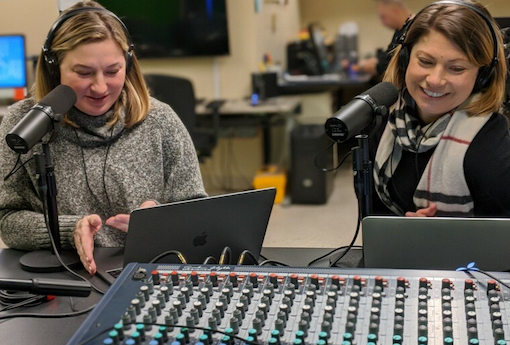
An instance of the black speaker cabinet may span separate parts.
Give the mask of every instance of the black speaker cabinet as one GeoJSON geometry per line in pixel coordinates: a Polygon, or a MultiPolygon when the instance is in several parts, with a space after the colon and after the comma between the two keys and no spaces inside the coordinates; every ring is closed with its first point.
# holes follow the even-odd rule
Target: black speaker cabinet
{"type": "Polygon", "coordinates": [[[320,168],[332,169],[334,162],[334,154],[332,148],[328,149],[331,144],[331,140],[327,137],[323,125],[300,125],[291,132],[291,172],[290,186],[292,203],[303,204],[322,204],[326,203],[334,187],[334,172],[324,172],[320,168]]]}

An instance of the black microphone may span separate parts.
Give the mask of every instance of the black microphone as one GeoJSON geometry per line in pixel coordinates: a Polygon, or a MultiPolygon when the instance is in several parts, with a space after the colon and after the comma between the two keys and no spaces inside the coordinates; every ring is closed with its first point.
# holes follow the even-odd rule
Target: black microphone
{"type": "Polygon", "coordinates": [[[37,278],[25,280],[26,279],[10,279],[0,278],[0,289],[19,291],[25,291],[37,294],[48,295],[65,296],[86,297],[90,295],[91,289],[90,283],[83,281],[79,281],[56,279],[51,279],[37,278]]]}
{"type": "Polygon", "coordinates": [[[373,120],[375,114],[379,114],[383,115],[387,114],[388,108],[396,102],[398,98],[398,92],[396,88],[392,83],[386,82],[381,82],[368,90],[357,96],[353,100],[343,107],[332,117],[327,120],[325,124],[325,130],[328,136],[333,140],[341,143],[346,141],[368,126],[373,120]]]}
{"type": "Polygon", "coordinates": [[[58,123],[63,119],[63,115],[74,105],[77,99],[75,92],[71,87],[61,84],[56,87],[35,105],[27,113],[6,136],[6,140],[9,147],[14,151],[18,153],[26,153],[47,134],[50,130],[54,128],[54,122],[58,123]]]}

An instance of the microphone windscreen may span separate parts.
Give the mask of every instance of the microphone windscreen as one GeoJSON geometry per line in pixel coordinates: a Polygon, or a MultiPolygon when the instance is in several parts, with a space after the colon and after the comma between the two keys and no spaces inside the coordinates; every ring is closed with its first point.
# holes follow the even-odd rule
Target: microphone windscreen
{"type": "Polygon", "coordinates": [[[374,100],[376,105],[389,107],[395,103],[398,98],[398,91],[396,87],[392,83],[388,82],[381,82],[361,94],[364,95],[368,95],[374,100]]]}
{"type": "Polygon", "coordinates": [[[64,114],[76,103],[77,97],[73,89],[66,85],[61,84],[56,87],[37,103],[50,106],[55,114],[64,114]]]}

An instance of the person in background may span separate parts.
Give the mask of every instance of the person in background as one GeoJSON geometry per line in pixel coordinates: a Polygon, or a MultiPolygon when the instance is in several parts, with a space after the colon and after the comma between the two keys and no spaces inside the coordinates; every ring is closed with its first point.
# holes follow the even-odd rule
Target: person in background
{"type": "MultiPolygon", "coordinates": [[[[171,107],[149,96],[127,29],[118,17],[93,1],[83,1],[63,12],[50,32],[53,33],[48,52],[41,52],[36,72],[36,82],[31,92],[32,96],[13,105],[0,125],[0,134],[3,138],[34,105],[59,84],[70,86],[77,95],[77,101],[67,114],[56,139],[49,145],[55,170],[61,241],[64,248],[75,247],[85,268],[93,275],[97,269],[93,256],[94,246],[118,247],[124,245],[130,212],[136,208],[206,196],[193,143],[184,125],[171,107]]],[[[32,250],[51,247],[43,213],[43,202],[37,194],[36,166],[32,157],[40,147],[36,146],[23,157],[24,167],[0,183],[0,235],[8,247],[24,250],[32,250]]],[[[0,147],[0,169],[4,177],[18,164],[19,156],[8,148],[4,140],[0,147]]]]}
{"type": "Polygon", "coordinates": [[[378,135],[372,136],[371,156],[374,162],[374,213],[421,216],[510,217],[510,137],[507,118],[498,113],[504,99],[507,71],[501,34],[489,12],[479,3],[469,0],[453,2],[436,2],[426,7],[416,15],[398,46],[386,72],[383,80],[393,83],[399,91],[399,98],[392,107],[386,125],[380,127],[378,135]]]}
{"type": "Polygon", "coordinates": [[[388,65],[391,58],[391,53],[397,45],[397,40],[401,35],[404,25],[413,15],[403,0],[375,0],[376,2],[378,16],[382,24],[386,27],[395,31],[391,41],[386,50],[378,52],[376,57],[360,60],[358,64],[352,66],[353,71],[369,74],[375,79],[381,79],[388,65]]]}

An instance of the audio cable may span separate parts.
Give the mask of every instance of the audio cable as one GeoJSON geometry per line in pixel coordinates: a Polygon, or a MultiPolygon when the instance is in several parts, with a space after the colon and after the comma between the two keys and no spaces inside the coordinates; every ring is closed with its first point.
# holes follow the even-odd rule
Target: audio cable
{"type": "Polygon", "coordinates": [[[170,250],[162,253],[153,258],[149,263],[155,263],[161,259],[167,256],[171,255],[175,255],[183,264],[187,264],[187,262],[185,258],[180,251],[176,250],[170,250]]]}

